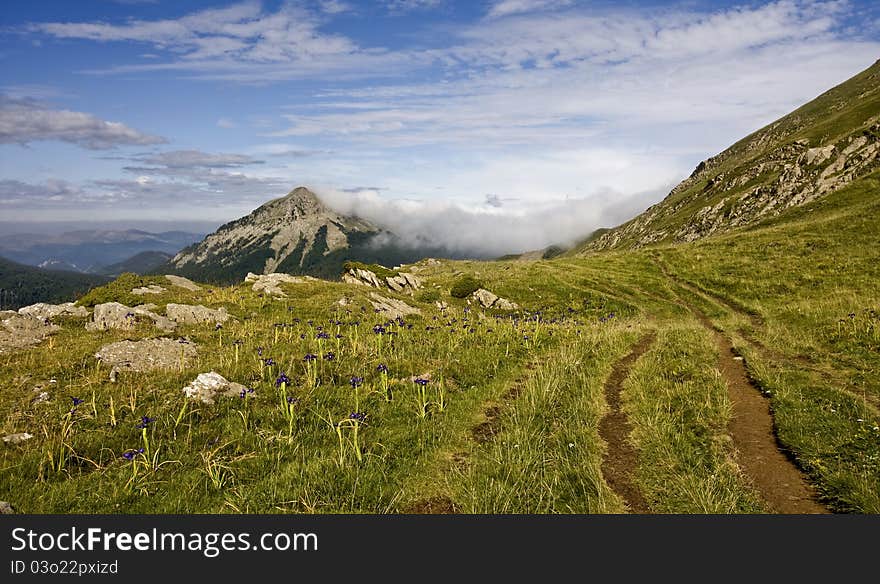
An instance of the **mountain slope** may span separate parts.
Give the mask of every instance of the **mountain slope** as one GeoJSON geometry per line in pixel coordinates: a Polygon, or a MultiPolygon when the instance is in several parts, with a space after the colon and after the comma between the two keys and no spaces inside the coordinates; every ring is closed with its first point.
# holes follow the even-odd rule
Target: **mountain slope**
{"type": "MultiPolygon", "coordinates": [[[[284,197],[270,201],[246,216],[226,224],[200,242],[181,251],[163,269],[203,281],[226,282],[240,281],[248,272],[264,273],[281,272],[337,278],[341,272],[343,262],[347,259],[376,261],[377,249],[371,245],[375,237],[386,232],[367,221],[354,217],[344,216],[329,209],[306,187],[298,187],[284,197]]],[[[390,253],[395,259],[402,254],[390,253]]]]}
{"type": "Polygon", "coordinates": [[[606,249],[631,249],[657,243],[677,243],[697,240],[714,234],[752,225],[781,213],[787,209],[804,205],[865,176],[880,165],[880,60],[868,69],[825,93],[786,116],[741,140],[720,154],[700,163],[690,177],[673,189],[665,199],[630,221],[573,249],[570,256],[606,249]]]}
{"type": "Polygon", "coordinates": [[[102,267],[95,270],[96,273],[115,276],[128,272],[138,274],[145,274],[163,265],[173,257],[172,254],[160,251],[143,251],[123,261],[102,267]]]}
{"type": "Polygon", "coordinates": [[[93,287],[105,284],[111,278],[66,271],[46,270],[17,263],[0,257],[0,309],[13,309],[39,302],[54,302],[69,301],[93,287]]]}

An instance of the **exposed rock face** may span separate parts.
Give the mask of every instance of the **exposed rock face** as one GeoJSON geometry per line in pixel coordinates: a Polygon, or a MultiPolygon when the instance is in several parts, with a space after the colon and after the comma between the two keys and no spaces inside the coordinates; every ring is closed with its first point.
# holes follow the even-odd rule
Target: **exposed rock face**
{"type": "Polygon", "coordinates": [[[174,331],[176,324],[168,318],[140,308],[132,308],[116,302],[95,305],[93,315],[93,321],[85,325],[87,330],[99,331],[111,329],[134,329],[140,317],[152,320],[155,326],[166,332],[174,331]]]}
{"type": "Polygon", "coordinates": [[[0,324],[0,354],[13,350],[25,348],[38,344],[43,341],[46,337],[60,328],[44,319],[32,316],[13,313],[4,318],[0,324]]]}
{"type": "Polygon", "coordinates": [[[315,281],[315,279],[308,276],[304,276],[298,277],[283,273],[273,273],[260,275],[249,272],[245,278],[245,283],[252,283],[252,290],[258,293],[263,293],[283,298],[287,297],[280,285],[283,284],[301,284],[310,281],[315,281]]]}
{"type": "Polygon", "coordinates": [[[308,189],[300,187],[290,192],[287,196],[268,202],[247,216],[224,225],[199,244],[181,251],[170,262],[179,269],[206,267],[216,272],[228,272],[231,277],[246,272],[240,266],[261,262],[263,274],[279,271],[294,272],[306,269],[306,258],[326,255],[350,247],[349,237],[353,234],[375,234],[380,230],[367,221],[341,215],[329,209],[308,189]]]}
{"type": "Polygon", "coordinates": [[[422,288],[422,283],[417,277],[410,273],[398,272],[398,276],[390,276],[380,279],[373,271],[361,268],[350,268],[342,275],[342,281],[346,283],[365,285],[381,289],[386,288],[399,293],[405,293],[422,288]]]}
{"type": "Polygon", "coordinates": [[[48,320],[58,316],[67,315],[78,317],[88,317],[88,309],[78,306],[71,302],[56,305],[43,303],[38,303],[18,309],[19,314],[48,320]]]}
{"type": "Polygon", "coordinates": [[[688,242],[749,225],[777,215],[790,208],[808,204],[874,171],[880,164],[880,61],[871,68],[824,94],[809,104],[751,135],[718,155],[701,162],[689,177],[673,189],[665,199],[632,220],[598,237],[583,248],[582,252],[614,248],[637,248],[660,242],[688,242]],[[827,124],[830,119],[840,120],[834,127],[827,124]]]}
{"type": "Polygon", "coordinates": [[[377,311],[384,316],[391,319],[401,318],[411,314],[420,314],[421,311],[417,308],[410,306],[404,302],[399,300],[386,298],[375,293],[370,292],[370,302],[377,311]]]}
{"type": "Polygon", "coordinates": [[[22,443],[33,438],[33,435],[26,432],[22,432],[20,433],[16,433],[4,436],[3,438],[3,442],[8,444],[15,445],[22,443]]]}
{"type": "Polygon", "coordinates": [[[182,389],[186,396],[197,400],[207,404],[214,404],[216,399],[220,397],[240,397],[243,391],[248,391],[244,385],[229,381],[217,373],[213,372],[199,374],[195,380],[182,389]]]}
{"type": "Polygon", "coordinates": [[[144,372],[156,370],[170,370],[179,368],[188,364],[198,355],[197,347],[184,339],[156,338],[137,341],[125,340],[104,345],[94,356],[111,367],[111,379],[115,379],[115,374],[121,371],[144,372]]]}
{"type": "Polygon", "coordinates": [[[491,292],[482,288],[480,288],[473,293],[472,297],[479,302],[482,307],[487,308],[491,308],[501,310],[515,310],[519,308],[517,304],[507,299],[499,297],[491,292]]]}
{"type": "Polygon", "coordinates": [[[166,307],[166,316],[171,320],[179,324],[223,323],[232,318],[224,307],[217,309],[210,309],[201,305],[186,305],[169,303],[166,307]]]}
{"type": "Polygon", "coordinates": [[[135,288],[131,290],[131,293],[135,295],[158,294],[162,293],[166,291],[166,289],[160,286],[156,285],[150,285],[148,286],[135,288]]]}
{"type": "Polygon", "coordinates": [[[190,291],[197,291],[202,290],[202,288],[187,278],[175,275],[165,275],[165,278],[174,286],[186,289],[190,291]]]}

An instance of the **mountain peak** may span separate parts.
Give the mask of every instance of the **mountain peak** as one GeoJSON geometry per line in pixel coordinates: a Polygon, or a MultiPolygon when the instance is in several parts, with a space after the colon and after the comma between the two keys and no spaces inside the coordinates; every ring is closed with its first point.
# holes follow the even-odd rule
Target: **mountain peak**
{"type": "Polygon", "coordinates": [[[171,261],[171,266],[184,275],[197,275],[203,278],[227,281],[240,279],[249,272],[268,273],[283,271],[290,273],[318,273],[322,275],[337,275],[339,269],[328,258],[335,258],[356,243],[360,243],[379,233],[380,229],[365,220],[342,215],[330,209],[307,187],[299,186],[284,196],[267,202],[246,216],[224,225],[200,243],[180,252],[171,261]],[[315,271],[315,266],[327,264],[326,270],[315,271]]]}

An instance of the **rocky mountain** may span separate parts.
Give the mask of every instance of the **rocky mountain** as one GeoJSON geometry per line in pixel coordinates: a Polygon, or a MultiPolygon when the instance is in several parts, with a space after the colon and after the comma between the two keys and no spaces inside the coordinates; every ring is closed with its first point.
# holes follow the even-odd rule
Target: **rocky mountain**
{"type": "Polygon", "coordinates": [[[573,250],[574,255],[606,249],[637,248],[652,244],[686,242],[753,225],[793,207],[802,206],[867,175],[880,166],[880,60],[868,69],[780,119],[741,140],[723,152],[700,163],[689,177],[673,189],[665,199],[625,224],[583,242],[573,250]]]}
{"type": "Polygon", "coordinates": [[[219,283],[239,282],[250,272],[261,274],[280,272],[291,274],[305,274],[328,278],[340,278],[344,261],[353,260],[393,264],[422,258],[418,252],[395,245],[393,235],[363,219],[342,215],[328,208],[315,194],[305,187],[298,187],[285,196],[268,202],[246,216],[226,224],[200,242],[181,251],[157,271],[177,273],[194,279],[219,283]]]}
{"type": "Polygon", "coordinates": [[[128,260],[137,254],[147,251],[173,254],[201,239],[203,234],[180,231],[171,231],[156,233],[133,229],[118,230],[80,230],[51,235],[31,233],[18,233],[0,236],[0,255],[21,264],[89,273],[100,273],[103,267],[128,260]]]}
{"type": "Polygon", "coordinates": [[[58,302],[74,300],[78,296],[92,288],[106,283],[111,279],[104,276],[85,274],[70,271],[48,270],[25,265],[0,257],[0,310],[15,309],[39,302],[58,302]]]}

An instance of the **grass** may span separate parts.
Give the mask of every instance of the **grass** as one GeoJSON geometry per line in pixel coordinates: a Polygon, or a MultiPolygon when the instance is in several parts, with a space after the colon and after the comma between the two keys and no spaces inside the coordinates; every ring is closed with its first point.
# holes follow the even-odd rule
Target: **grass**
{"type": "Polygon", "coordinates": [[[736,463],[725,428],[730,412],[710,333],[694,320],[688,305],[701,311],[735,343],[757,385],[769,396],[779,439],[836,512],[880,513],[880,305],[876,234],[880,232],[879,178],[872,177],[752,229],[681,246],[534,261],[445,261],[408,266],[431,294],[415,297],[385,293],[420,308],[421,313],[396,322],[374,313],[364,288],[327,281],[285,286],[289,298],[275,301],[240,285],[189,292],[152,279],[122,280],[93,292],[85,301],[131,301],[129,284],[163,283],[164,294],[136,298],[162,307],[170,302],[224,307],[237,318],[218,330],[209,325],[183,327],[174,333],[199,346],[199,358],[166,371],[121,374],[118,383],[110,383],[108,368],[92,356],[105,343],[158,336],[146,323],[131,331],[86,332],[83,319],[62,318],[60,331],[36,348],[0,354],[0,432],[31,432],[33,440],[0,448],[0,498],[29,513],[342,513],[396,513],[416,509],[425,501],[442,500],[463,513],[620,513],[625,507],[601,476],[605,446],[597,430],[606,408],[602,387],[613,366],[648,328],[658,331],[654,346],[634,364],[622,394],[640,461],[634,478],[654,512],[686,513],[762,512],[762,501],[736,463]],[[200,373],[213,371],[254,391],[209,405],[186,400],[181,389],[200,373]],[[448,293],[462,273],[524,308],[510,315],[495,314],[448,293]],[[488,422],[492,433],[482,437],[475,429],[488,422]],[[290,382],[275,385],[283,372],[290,382]],[[50,401],[34,400],[43,391],[50,401]]]}

